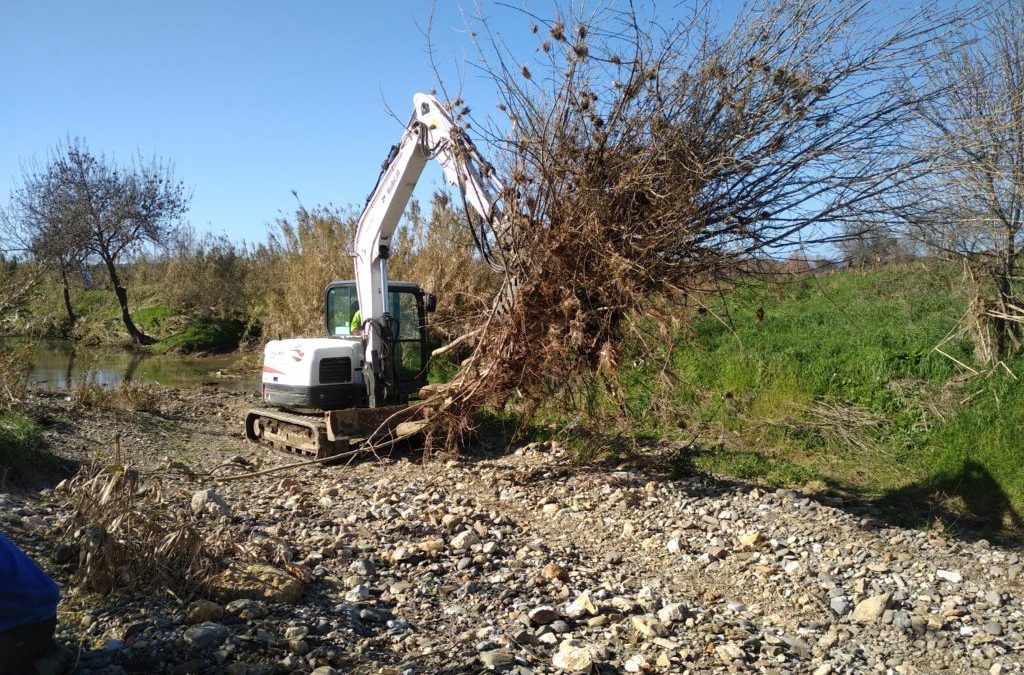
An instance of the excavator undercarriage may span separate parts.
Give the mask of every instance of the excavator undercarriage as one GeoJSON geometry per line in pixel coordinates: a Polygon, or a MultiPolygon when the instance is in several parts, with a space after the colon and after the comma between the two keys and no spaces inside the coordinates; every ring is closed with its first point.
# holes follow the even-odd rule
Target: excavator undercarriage
{"type": "Polygon", "coordinates": [[[316,414],[301,414],[290,411],[266,409],[251,409],[246,413],[245,428],[247,440],[268,445],[279,450],[318,459],[325,459],[358,450],[365,446],[369,450],[374,445],[387,445],[396,441],[414,437],[425,425],[421,406],[403,404],[376,408],[355,408],[326,411],[316,414]],[[367,446],[367,441],[373,434],[373,443],[367,446]]]}

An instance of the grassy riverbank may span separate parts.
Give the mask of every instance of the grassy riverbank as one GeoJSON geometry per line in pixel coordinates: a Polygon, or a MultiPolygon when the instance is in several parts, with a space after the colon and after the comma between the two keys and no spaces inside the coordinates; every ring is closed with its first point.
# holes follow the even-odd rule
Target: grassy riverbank
{"type": "MultiPolygon", "coordinates": [[[[749,286],[708,302],[708,311],[692,324],[692,335],[651,359],[640,361],[622,373],[628,403],[643,435],[693,442],[693,452],[679,455],[689,467],[777,484],[802,485],[876,497],[898,509],[908,502],[919,512],[969,517],[1014,526],[1024,508],[1024,385],[1002,368],[989,372],[974,360],[972,343],[965,337],[946,341],[942,355],[934,348],[959,326],[969,303],[954,267],[917,264],[868,272],[846,271],[771,287],[749,286]],[[654,372],[665,366],[662,386],[652,386],[654,372]],[[978,375],[954,362],[951,357],[976,370],[978,375]]],[[[1024,374],[1024,358],[1005,364],[1016,374],[1024,374]]]]}
{"type": "MultiPolygon", "coordinates": [[[[248,328],[248,322],[239,317],[210,316],[174,307],[153,297],[146,296],[134,303],[133,320],[141,330],[158,341],[148,349],[153,353],[212,354],[231,352],[237,349],[248,328]]],[[[25,332],[51,337],[67,338],[84,344],[118,346],[126,344],[128,340],[115,296],[107,290],[78,290],[72,294],[72,305],[76,319],[70,326],[66,316],[54,315],[52,298],[43,294],[27,314],[33,318],[25,332]]]]}

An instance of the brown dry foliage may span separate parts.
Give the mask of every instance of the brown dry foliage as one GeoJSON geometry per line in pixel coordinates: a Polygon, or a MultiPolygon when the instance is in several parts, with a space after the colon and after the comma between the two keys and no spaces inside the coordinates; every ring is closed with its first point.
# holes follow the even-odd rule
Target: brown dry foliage
{"type": "Polygon", "coordinates": [[[264,303],[256,312],[263,319],[265,335],[271,338],[319,335],[323,333],[323,292],[329,281],[352,278],[352,261],[349,254],[356,221],[352,213],[327,207],[308,209],[300,205],[291,219],[281,217],[269,233],[267,246],[257,247],[253,258],[261,265],[260,276],[266,285],[255,293],[264,303]]]}
{"type": "Polygon", "coordinates": [[[70,394],[74,408],[87,410],[96,409],[119,410],[129,410],[139,412],[159,412],[161,393],[158,387],[143,382],[123,381],[117,387],[109,388],[92,381],[86,381],[75,387],[70,394]]]}
{"type": "Polygon", "coordinates": [[[210,543],[220,540],[215,534],[207,539],[197,526],[186,498],[178,494],[158,476],[143,478],[138,469],[115,460],[111,465],[85,467],[58,490],[71,508],[73,515],[69,528],[79,547],[79,566],[76,574],[77,582],[83,589],[104,594],[120,589],[168,589],[180,596],[186,596],[202,588],[209,580],[223,551],[210,543]]]}
{"type": "Polygon", "coordinates": [[[224,235],[199,235],[189,226],[177,232],[164,259],[163,274],[159,286],[163,299],[172,306],[205,316],[221,318],[243,315],[248,311],[249,298],[248,293],[255,265],[244,244],[236,245],[224,235]]]}
{"type": "Polygon", "coordinates": [[[865,202],[908,169],[900,132],[928,91],[909,93],[901,84],[927,47],[929,38],[951,18],[923,11],[900,19],[874,17],[866,3],[849,0],[780,0],[749,3],[731,29],[719,34],[707,5],[673,20],[647,19],[632,11],[557,12],[539,39],[555,39],[525,69],[482,20],[474,29],[484,66],[497,83],[509,129],[492,132],[507,182],[503,221],[493,224],[507,272],[498,310],[479,320],[475,351],[444,396],[427,440],[452,446],[463,439],[480,407],[504,408],[512,399],[534,406],[558,393],[567,394],[615,369],[630,316],[655,313],[667,326],[688,294],[728,281],[737,269],[757,256],[784,255],[797,243],[828,239],[819,222],[839,224],[859,218],[865,202]]]}

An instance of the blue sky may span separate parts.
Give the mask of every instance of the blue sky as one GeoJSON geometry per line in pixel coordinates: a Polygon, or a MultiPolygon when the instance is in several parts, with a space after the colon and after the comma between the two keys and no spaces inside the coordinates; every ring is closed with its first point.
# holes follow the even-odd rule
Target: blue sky
{"type": "MultiPolygon", "coordinates": [[[[387,149],[395,142],[410,111],[413,92],[434,87],[436,79],[427,56],[424,33],[432,4],[424,0],[380,0],[376,2],[278,1],[0,0],[0,204],[19,180],[23,159],[45,160],[48,149],[69,136],[84,138],[91,149],[127,163],[138,152],[172,160],[176,175],[194,191],[189,220],[197,229],[228,233],[234,240],[263,241],[268,222],[295,209],[294,188],[306,206],[361,204],[372,187],[387,149]],[[401,119],[401,124],[386,111],[389,105],[401,119]]],[[[477,110],[494,107],[493,88],[472,67],[473,53],[459,3],[439,0],[432,22],[435,51],[446,79],[454,83],[465,73],[465,99],[477,110]]],[[[485,5],[489,18],[513,48],[528,54],[535,48],[529,19],[519,11],[491,3],[485,5]]],[[[425,197],[441,182],[440,171],[429,166],[418,193],[425,197]]],[[[549,3],[530,3],[541,13],[549,3]]]]}

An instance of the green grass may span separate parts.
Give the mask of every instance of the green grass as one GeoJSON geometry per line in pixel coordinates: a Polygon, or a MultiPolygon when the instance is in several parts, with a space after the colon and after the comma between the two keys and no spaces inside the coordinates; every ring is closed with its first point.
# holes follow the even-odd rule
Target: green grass
{"type": "Polygon", "coordinates": [[[152,349],[157,353],[165,353],[173,351],[184,353],[220,353],[232,351],[237,348],[246,327],[245,322],[237,319],[221,319],[199,318],[191,321],[184,330],[170,335],[159,341],[152,349]]]}
{"type": "Polygon", "coordinates": [[[168,322],[177,316],[170,307],[164,304],[158,304],[140,309],[133,313],[132,317],[135,322],[143,331],[160,334],[161,330],[168,322]]]}
{"type": "Polygon", "coordinates": [[[0,411],[0,469],[19,469],[31,460],[34,452],[40,445],[39,427],[33,421],[21,414],[13,411],[0,411]]]}
{"type": "MultiPolygon", "coordinates": [[[[894,503],[912,502],[924,510],[1017,525],[1024,506],[1024,384],[1001,372],[964,382],[958,365],[933,349],[960,321],[969,303],[955,267],[917,264],[870,272],[846,271],[770,287],[750,285],[706,301],[709,312],[693,321],[690,338],[679,340],[672,352],[645,354],[628,347],[620,380],[638,433],[678,442],[697,439],[695,451],[684,457],[686,469],[760,480],[775,485],[797,485],[818,480],[830,488],[894,503]],[[660,379],[651,376],[668,364],[668,375],[660,379]]],[[[942,349],[964,363],[974,364],[972,345],[965,339],[948,341],[942,349]]],[[[1024,375],[1023,357],[1007,364],[1019,375],[1024,375]]],[[[664,343],[651,326],[650,342],[664,343]]]]}

